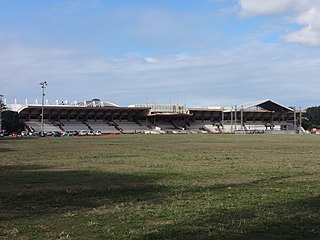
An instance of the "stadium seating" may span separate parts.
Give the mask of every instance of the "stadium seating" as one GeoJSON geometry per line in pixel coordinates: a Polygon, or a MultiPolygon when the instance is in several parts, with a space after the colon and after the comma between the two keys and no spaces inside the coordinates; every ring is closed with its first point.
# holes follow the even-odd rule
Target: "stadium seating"
{"type": "Polygon", "coordinates": [[[116,121],[112,121],[122,130],[123,133],[141,133],[146,132],[144,131],[148,129],[145,126],[137,124],[136,122],[124,120],[120,121],[118,120],[114,120],[116,121]]]}
{"type": "MultiPolygon", "coordinates": [[[[39,121],[26,121],[25,124],[30,127],[33,131],[34,132],[41,132],[41,122],[39,121]]],[[[48,132],[61,131],[61,129],[57,126],[50,122],[44,122],[44,132],[48,132]]]]}
{"type": "Polygon", "coordinates": [[[266,127],[264,123],[260,122],[246,122],[244,125],[246,130],[250,130],[248,131],[255,130],[262,131],[266,130],[266,127]]]}
{"type": "Polygon", "coordinates": [[[178,120],[172,120],[172,124],[177,128],[183,130],[189,129],[188,128],[188,127],[185,122],[186,121],[178,120]]]}
{"type": "Polygon", "coordinates": [[[177,130],[177,129],[174,125],[169,122],[165,121],[158,121],[157,123],[156,121],[156,126],[160,128],[165,131],[170,131],[177,130]]]}
{"type": "Polygon", "coordinates": [[[207,125],[205,125],[204,124],[203,129],[211,133],[220,133],[220,130],[218,126],[215,126],[211,124],[207,125]]]}
{"type": "Polygon", "coordinates": [[[225,133],[231,133],[234,128],[235,127],[230,124],[227,123],[225,124],[221,127],[222,132],[225,133]]]}
{"type": "Polygon", "coordinates": [[[106,122],[105,122],[101,120],[100,121],[88,120],[86,123],[93,129],[91,130],[97,131],[101,131],[103,133],[119,133],[119,129],[118,131],[113,124],[106,122]]]}
{"type": "Polygon", "coordinates": [[[279,124],[274,124],[273,130],[281,130],[281,125],[279,124]]]}
{"type": "Polygon", "coordinates": [[[197,121],[193,122],[190,122],[189,127],[189,129],[194,130],[202,130],[204,125],[212,125],[212,122],[210,121],[197,121]]]}
{"type": "Polygon", "coordinates": [[[73,131],[73,130],[77,131],[86,130],[90,130],[87,125],[86,126],[83,122],[74,120],[66,121],[68,120],[61,120],[60,122],[62,126],[62,128],[66,131],[73,131]]]}

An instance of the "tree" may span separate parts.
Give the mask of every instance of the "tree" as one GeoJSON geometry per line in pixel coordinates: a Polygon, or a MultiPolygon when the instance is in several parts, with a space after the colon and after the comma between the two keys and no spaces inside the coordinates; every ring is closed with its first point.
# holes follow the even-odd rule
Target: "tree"
{"type": "Polygon", "coordinates": [[[313,125],[312,124],[308,118],[306,117],[302,117],[301,122],[302,126],[304,129],[308,129],[312,128],[313,125]]]}
{"type": "Polygon", "coordinates": [[[4,95],[0,94],[0,130],[2,130],[2,113],[6,108],[6,107],[2,99],[4,95]]]}
{"type": "Polygon", "coordinates": [[[320,128],[320,106],[315,106],[317,107],[311,107],[306,109],[306,117],[309,122],[309,128],[320,128]]]}
{"type": "Polygon", "coordinates": [[[13,111],[3,111],[2,114],[2,128],[8,132],[10,134],[14,133],[18,133],[24,130],[24,124],[20,121],[18,113],[13,111]]]}

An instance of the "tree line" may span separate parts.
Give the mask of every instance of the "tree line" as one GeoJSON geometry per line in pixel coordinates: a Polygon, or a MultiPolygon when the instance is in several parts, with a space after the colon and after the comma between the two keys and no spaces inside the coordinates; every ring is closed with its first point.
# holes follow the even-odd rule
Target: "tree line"
{"type": "Polygon", "coordinates": [[[1,115],[2,115],[2,129],[7,131],[10,134],[15,133],[19,133],[24,130],[24,125],[21,121],[17,112],[11,111],[5,110],[7,111],[3,111],[1,115]]]}
{"type": "Polygon", "coordinates": [[[306,109],[306,113],[304,117],[302,119],[302,125],[305,129],[316,128],[320,128],[320,106],[316,106],[314,107],[310,107],[306,109]]]}

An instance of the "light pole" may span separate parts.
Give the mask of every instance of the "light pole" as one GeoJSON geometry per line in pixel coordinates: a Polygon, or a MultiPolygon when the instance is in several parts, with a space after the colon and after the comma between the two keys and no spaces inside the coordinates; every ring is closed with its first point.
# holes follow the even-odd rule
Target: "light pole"
{"type": "Polygon", "coordinates": [[[41,117],[41,134],[39,135],[44,136],[44,107],[45,89],[48,84],[45,80],[44,82],[40,82],[40,83],[42,90],[42,102],[41,117]]]}

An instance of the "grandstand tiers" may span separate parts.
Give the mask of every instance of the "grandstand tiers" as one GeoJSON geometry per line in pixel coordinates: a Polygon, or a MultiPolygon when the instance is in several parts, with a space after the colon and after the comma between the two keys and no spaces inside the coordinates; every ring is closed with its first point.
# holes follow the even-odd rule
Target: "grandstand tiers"
{"type": "MultiPolygon", "coordinates": [[[[130,119],[134,118],[138,116],[143,116],[147,114],[149,109],[147,108],[116,107],[111,106],[105,107],[82,106],[62,105],[57,106],[55,105],[45,105],[44,108],[44,119],[49,120],[75,120],[80,121],[93,120],[97,120],[130,119]]],[[[31,120],[40,118],[41,114],[42,107],[40,106],[30,105],[32,106],[25,106],[21,107],[18,111],[19,115],[22,120],[31,120]]]]}
{"type": "MultiPolygon", "coordinates": [[[[98,100],[93,100],[91,101],[85,101],[78,104],[74,104],[44,105],[44,131],[79,131],[83,130],[94,131],[100,131],[103,133],[135,133],[144,129],[144,127],[135,122],[147,115],[149,111],[149,108],[143,107],[120,107],[112,103],[98,100]]],[[[41,128],[40,120],[41,116],[42,106],[34,104],[35,105],[28,105],[22,106],[16,111],[19,113],[20,119],[26,123],[27,130],[34,132],[39,132],[41,128]]]]}
{"type": "Polygon", "coordinates": [[[188,111],[193,115],[192,120],[193,123],[203,122],[202,126],[209,125],[211,130],[211,125],[219,127],[218,131],[226,133],[239,132],[245,132],[262,133],[267,132],[272,133],[275,131],[282,131],[287,132],[296,130],[296,114],[294,110],[290,108],[275,102],[269,99],[246,104],[229,107],[199,108],[192,108],[188,111]]]}
{"type": "MultiPolygon", "coordinates": [[[[110,102],[93,99],[94,100],[68,104],[64,103],[51,105],[47,104],[44,105],[44,127],[45,131],[70,131],[75,130],[100,131],[103,133],[141,133],[152,130],[161,133],[195,133],[197,132],[218,133],[295,133],[301,127],[297,123],[296,111],[290,108],[269,99],[246,104],[224,107],[191,108],[187,109],[185,106],[173,105],[132,105],[128,107],[121,107],[110,102]]],[[[40,123],[42,106],[38,104],[30,105],[19,105],[18,112],[21,120],[25,122],[27,130],[38,132],[41,127],[40,123]]]]}
{"type": "Polygon", "coordinates": [[[190,130],[188,126],[189,120],[192,116],[191,114],[185,113],[151,113],[146,116],[147,125],[151,128],[154,129],[159,129],[165,132],[180,133],[186,133],[190,130]]]}

